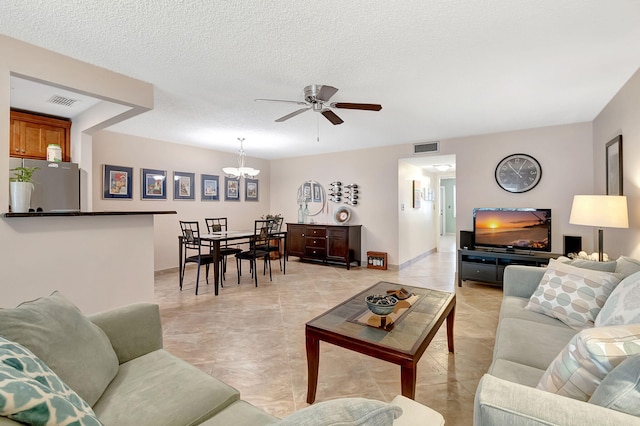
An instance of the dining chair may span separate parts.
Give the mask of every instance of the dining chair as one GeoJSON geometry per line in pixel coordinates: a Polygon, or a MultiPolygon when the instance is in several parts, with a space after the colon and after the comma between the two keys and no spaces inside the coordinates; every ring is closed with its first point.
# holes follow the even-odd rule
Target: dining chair
{"type": "MultiPolygon", "coordinates": [[[[195,293],[197,296],[198,292],[200,270],[200,266],[205,264],[206,270],[205,278],[208,285],[209,265],[214,262],[213,254],[209,253],[203,253],[203,247],[200,238],[199,223],[196,221],[179,221],[182,232],[183,258],[182,268],[180,272],[180,290],[182,290],[186,265],[188,263],[197,263],[198,267],[197,272],[195,293]]],[[[204,247],[209,246],[206,243],[204,247]]]]}
{"type": "MultiPolygon", "coordinates": [[[[220,276],[220,283],[222,287],[225,277],[227,262],[227,256],[234,255],[243,251],[239,248],[230,246],[227,241],[225,244],[220,247],[221,271],[220,276]]],[[[220,232],[227,232],[228,230],[226,217],[221,217],[217,218],[205,218],[205,222],[209,233],[220,232]]]]}
{"type": "Polygon", "coordinates": [[[277,253],[280,267],[280,271],[282,271],[282,258],[283,256],[281,252],[282,245],[284,240],[283,236],[278,235],[281,231],[282,226],[284,218],[282,216],[277,218],[273,219],[272,225],[270,229],[272,236],[272,243],[274,242],[277,244],[272,244],[268,246],[268,250],[272,253],[277,253]]]}
{"type": "Polygon", "coordinates": [[[263,272],[266,276],[266,269],[268,265],[270,281],[272,281],[271,267],[269,246],[272,236],[269,228],[274,220],[269,219],[265,220],[255,220],[254,227],[254,236],[250,244],[249,249],[235,254],[238,274],[238,284],[240,283],[241,269],[241,260],[250,260],[252,277],[254,277],[256,287],[258,286],[256,260],[259,259],[264,259],[265,265],[263,272]]]}

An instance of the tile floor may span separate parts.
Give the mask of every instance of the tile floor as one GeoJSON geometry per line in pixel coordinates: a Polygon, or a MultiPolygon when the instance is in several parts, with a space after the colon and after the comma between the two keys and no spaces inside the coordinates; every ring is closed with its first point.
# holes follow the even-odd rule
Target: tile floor
{"type": "MultiPolygon", "coordinates": [[[[478,382],[490,364],[502,291],[498,288],[465,282],[460,289],[455,283],[456,256],[453,237],[443,238],[438,252],[425,257],[398,271],[381,271],[359,266],[351,269],[302,263],[293,258],[288,262],[286,276],[280,272],[277,263],[273,262],[273,281],[269,282],[268,276],[259,275],[257,289],[248,274],[242,276],[241,284],[237,285],[235,261],[228,262],[227,281],[217,297],[213,295],[213,286],[201,283],[199,296],[195,296],[195,266],[188,266],[183,291],[179,291],[177,270],[156,273],[155,300],[160,305],[164,331],[164,345],[167,350],[238,389],[242,398],[276,416],[281,417],[306,406],[307,381],[304,328],[306,322],[356,293],[382,280],[417,286],[457,292],[457,306],[454,333],[456,353],[447,352],[445,324],[418,363],[416,400],[442,413],[448,426],[472,425],[473,397],[478,382]]],[[[400,392],[400,370],[398,366],[321,342],[321,346],[317,401],[356,396],[389,401],[400,392]]],[[[248,271],[247,263],[242,270],[248,271]]]]}

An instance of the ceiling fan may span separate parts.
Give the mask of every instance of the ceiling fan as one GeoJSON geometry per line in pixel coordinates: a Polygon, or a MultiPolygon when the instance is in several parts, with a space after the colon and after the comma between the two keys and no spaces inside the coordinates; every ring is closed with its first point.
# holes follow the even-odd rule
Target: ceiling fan
{"type": "Polygon", "coordinates": [[[311,110],[319,112],[334,125],[342,124],[344,121],[329,108],[365,110],[372,111],[380,111],[383,107],[379,104],[352,103],[338,102],[328,103],[329,99],[339,90],[334,87],[326,85],[318,85],[312,84],[304,88],[304,101],[298,101],[271,99],[255,99],[255,101],[281,102],[292,103],[299,105],[303,105],[304,107],[275,120],[277,122],[283,122],[304,112],[311,110]]]}

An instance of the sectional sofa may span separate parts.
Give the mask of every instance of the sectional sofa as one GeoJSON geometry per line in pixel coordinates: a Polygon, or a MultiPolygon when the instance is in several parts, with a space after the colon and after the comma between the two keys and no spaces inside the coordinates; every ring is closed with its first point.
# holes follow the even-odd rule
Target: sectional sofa
{"type": "Polygon", "coordinates": [[[640,324],[640,269],[640,262],[622,257],[616,261],[603,263],[560,260],[551,262],[548,268],[524,266],[508,266],[504,275],[504,296],[501,308],[492,364],[480,382],[475,395],[474,425],[640,425],[640,324]]]}

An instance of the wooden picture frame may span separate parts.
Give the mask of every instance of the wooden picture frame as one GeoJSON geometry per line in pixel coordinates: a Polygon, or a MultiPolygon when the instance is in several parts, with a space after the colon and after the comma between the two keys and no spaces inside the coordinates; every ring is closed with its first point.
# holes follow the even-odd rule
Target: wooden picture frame
{"type": "Polygon", "coordinates": [[[201,201],[219,201],[220,197],[219,176],[215,175],[201,174],[201,201]]]}
{"type": "Polygon", "coordinates": [[[416,180],[413,180],[412,184],[413,194],[413,208],[418,210],[421,206],[421,185],[420,181],[416,180]]]}
{"type": "Polygon", "coordinates": [[[245,201],[251,201],[255,202],[259,201],[259,181],[256,179],[245,178],[245,201]]]}
{"type": "Polygon", "coordinates": [[[623,195],[623,166],[622,143],[622,135],[618,135],[606,144],[606,195],[623,195]]]}
{"type": "Polygon", "coordinates": [[[175,172],[175,170],[173,174],[174,180],[174,189],[173,200],[195,200],[195,173],[181,172],[175,172]]]}
{"type": "Polygon", "coordinates": [[[166,177],[167,173],[165,170],[149,169],[142,168],[141,171],[141,198],[144,200],[149,200],[153,199],[158,200],[166,200],[166,177]]]}
{"type": "Polygon", "coordinates": [[[240,178],[235,178],[225,177],[225,201],[240,201],[240,178]]]}
{"type": "Polygon", "coordinates": [[[105,164],[103,168],[103,199],[132,199],[132,185],[133,167],[126,167],[110,165],[105,164]]]}

